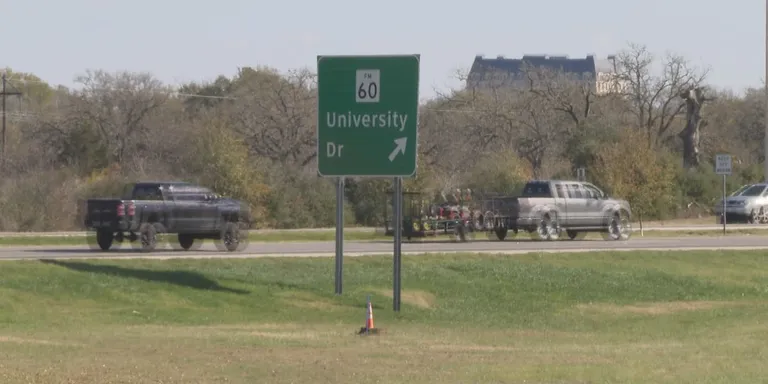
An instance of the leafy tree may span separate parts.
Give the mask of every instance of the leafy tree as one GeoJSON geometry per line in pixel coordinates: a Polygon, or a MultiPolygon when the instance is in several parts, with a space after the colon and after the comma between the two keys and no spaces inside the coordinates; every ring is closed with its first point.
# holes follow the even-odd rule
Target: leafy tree
{"type": "Polygon", "coordinates": [[[192,139],[191,150],[188,154],[187,161],[189,174],[196,175],[197,182],[211,188],[216,192],[225,196],[241,199],[248,202],[254,219],[264,219],[266,196],[269,191],[264,181],[264,175],[259,172],[259,167],[254,165],[249,156],[248,148],[218,117],[208,117],[205,129],[192,139]]]}
{"type": "Polygon", "coordinates": [[[644,218],[661,216],[673,208],[675,197],[675,169],[671,162],[664,156],[653,150],[649,142],[649,138],[642,131],[626,129],[620,134],[619,139],[614,145],[606,148],[596,154],[588,169],[596,185],[600,186],[615,197],[625,199],[630,203],[634,218],[639,219],[641,224],[644,218]]]}

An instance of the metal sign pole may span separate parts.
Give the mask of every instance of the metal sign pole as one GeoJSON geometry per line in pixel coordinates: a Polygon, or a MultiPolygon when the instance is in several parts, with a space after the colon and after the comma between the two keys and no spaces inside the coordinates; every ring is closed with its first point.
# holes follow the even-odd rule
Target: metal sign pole
{"type": "Polygon", "coordinates": [[[336,235],[335,276],[335,295],[342,295],[343,265],[343,241],[344,217],[343,213],[344,209],[344,177],[339,177],[337,182],[336,191],[336,235]]]}
{"type": "Polygon", "coordinates": [[[726,233],[726,196],[727,192],[726,185],[726,174],[722,174],[723,192],[723,235],[727,234],[726,233]]]}
{"type": "Polygon", "coordinates": [[[394,246],[393,269],[393,309],[396,313],[400,311],[401,273],[401,252],[402,218],[402,180],[399,176],[394,179],[394,213],[393,217],[394,229],[394,246]]]}

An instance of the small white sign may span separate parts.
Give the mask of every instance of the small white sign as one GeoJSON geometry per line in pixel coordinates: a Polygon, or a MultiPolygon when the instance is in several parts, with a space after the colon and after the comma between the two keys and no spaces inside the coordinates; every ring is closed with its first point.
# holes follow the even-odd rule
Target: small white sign
{"type": "Polygon", "coordinates": [[[723,154],[717,154],[716,159],[715,170],[716,174],[725,175],[730,175],[732,172],[732,159],[731,155],[723,154]]]}
{"type": "Polygon", "coordinates": [[[361,69],[356,71],[356,83],[355,88],[356,102],[361,103],[378,103],[380,95],[380,70],[376,69],[361,69]]]}
{"type": "Polygon", "coordinates": [[[577,168],[577,180],[582,181],[586,181],[586,169],[583,167],[579,167],[581,168],[577,168]]]}

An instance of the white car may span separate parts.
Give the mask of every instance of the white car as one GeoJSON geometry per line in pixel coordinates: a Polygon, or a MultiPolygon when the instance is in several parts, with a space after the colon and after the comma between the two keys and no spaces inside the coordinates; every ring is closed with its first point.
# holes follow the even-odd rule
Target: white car
{"type": "MultiPolygon", "coordinates": [[[[756,223],[768,223],[768,184],[764,183],[761,183],[744,186],[726,198],[725,217],[727,223],[739,222],[756,223]]],[[[721,223],[723,214],[723,201],[721,198],[714,207],[714,212],[718,216],[721,223]]]]}

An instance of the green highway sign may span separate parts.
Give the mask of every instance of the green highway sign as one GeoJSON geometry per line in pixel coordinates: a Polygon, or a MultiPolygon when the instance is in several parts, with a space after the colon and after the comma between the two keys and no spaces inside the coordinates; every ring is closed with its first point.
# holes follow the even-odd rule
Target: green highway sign
{"type": "Polygon", "coordinates": [[[317,140],[318,174],[325,177],[365,176],[376,177],[411,177],[416,173],[420,55],[317,56],[318,89],[318,113],[317,140]]]}

